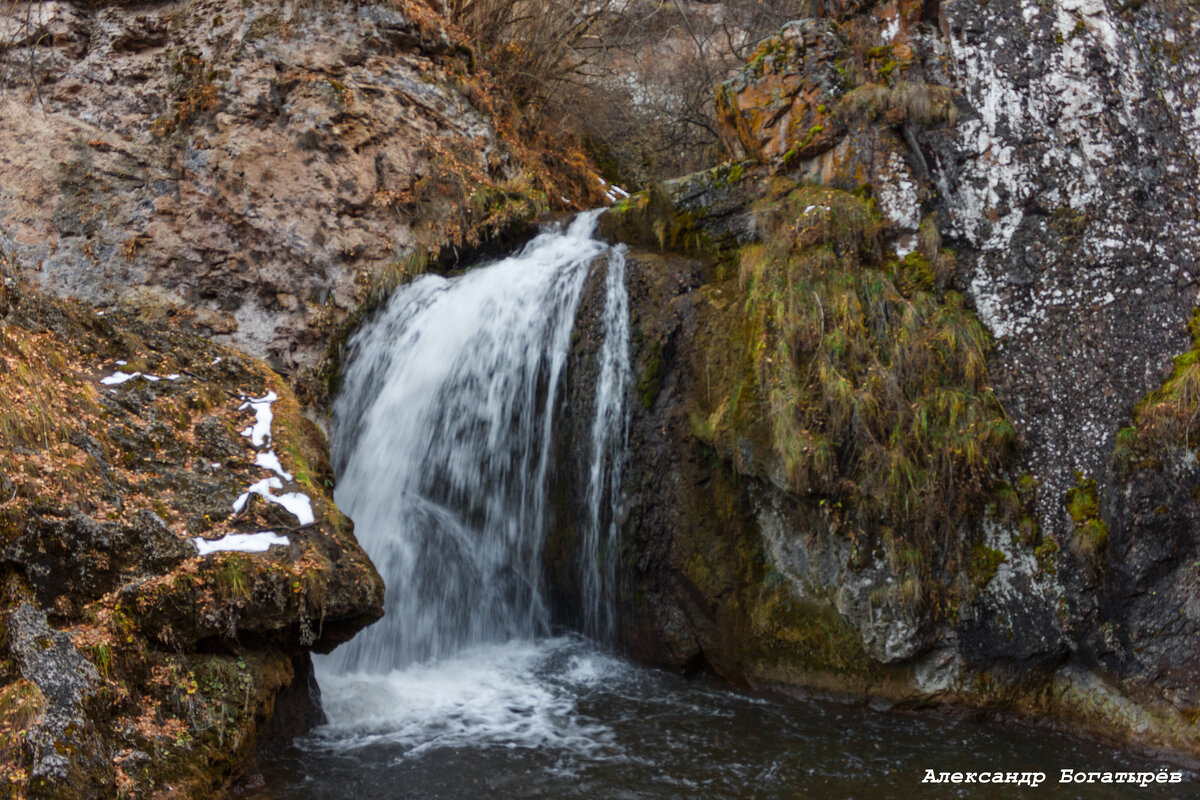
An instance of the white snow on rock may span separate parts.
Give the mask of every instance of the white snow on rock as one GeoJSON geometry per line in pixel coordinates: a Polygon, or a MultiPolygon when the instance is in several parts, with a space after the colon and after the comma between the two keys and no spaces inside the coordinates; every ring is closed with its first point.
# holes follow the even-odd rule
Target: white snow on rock
{"type": "Polygon", "coordinates": [[[256,465],[276,473],[285,480],[290,481],[294,478],[292,475],[284,470],[279,460],[274,451],[269,451],[258,454],[255,461],[256,465]]]}
{"type": "Polygon", "coordinates": [[[610,204],[617,202],[618,200],[630,197],[629,193],[621,187],[615,184],[609,184],[602,178],[598,178],[599,183],[605,192],[606,198],[610,204]]]}
{"type": "Polygon", "coordinates": [[[311,525],[315,520],[309,497],[301,492],[291,492],[277,496],[267,495],[267,499],[282,506],[296,517],[300,526],[311,525]]]}
{"type": "MultiPolygon", "coordinates": [[[[140,378],[152,382],[159,382],[161,378],[154,375],[137,371],[132,373],[128,373],[118,370],[111,375],[100,379],[100,383],[109,386],[119,385],[135,378],[140,378]]],[[[167,380],[177,380],[180,376],[177,374],[172,376],[167,376],[167,380]]],[[[118,360],[117,365],[124,365],[126,362],[118,360]]]]}
{"type": "Polygon", "coordinates": [[[273,413],[270,405],[278,399],[275,391],[270,391],[262,398],[250,398],[240,406],[238,410],[252,409],[256,414],[256,423],[242,431],[242,435],[250,438],[252,443],[256,447],[262,447],[271,437],[271,426],[273,419],[273,413]]]}
{"type": "Polygon", "coordinates": [[[238,497],[232,506],[235,513],[239,513],[244,509],[252,494],[256,494],[268,501],[282,506],[293,515],[301,526],[312,524],[315,520],[310,500],[305,494],[298,492],[293,492],[277,495],[271,493],[272,489],[282,489],[283,485],[279,478],[271,477],[262,480],[248,487],[247,491],[238,497]]]}
{"type": "Polygon", "coordinates": [[[229,534],[219,539],[213,540],[207,540],[197,536],[192,539],[201,556],[220,551],[255,552],[266,552],[272,546],[279,545],[290,546],[290,539],[284,535],[279,535],[271,531],[263,531],[258,533],[246,534],[229,534]]]}
{"type": "Polygon", "coordinates": [[[269,500],[273,497],[270,493],[270,489],[282,489],[282,482],[277,478],[266,478],[252,485],[241,495],[235,500],[232,507],[235,513],[240,513],[245,507],[249,499],[252,494],[257,494],[269,500]]]}

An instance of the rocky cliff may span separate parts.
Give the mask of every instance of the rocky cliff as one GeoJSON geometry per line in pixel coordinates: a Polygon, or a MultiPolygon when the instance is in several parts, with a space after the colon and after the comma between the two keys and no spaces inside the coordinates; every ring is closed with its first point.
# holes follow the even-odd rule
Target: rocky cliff
{"type": "Polygon", "coordinates": [[[248,3],[219,0],[135,5],[81,2],[10,4],[0,16],[0,247],[19,256],[38,285],[99,307],[122,303],[187,311],[180,322],[267,361],[287,373],[318,362],[338,322],[360,307],[370,290],[422,269],[430,256],[450,258],[549,208],[581,207],[599,199],[597,183],[585,179],[585,163],[564,146],[545,147],[448,26],[441,9],[420,3],[248,3]]]}
{"type": "Polygon", "coordinates": [[[548,208],[584,208],[602,199],[600,184],[571,140],[548,142],[438,3],[204,2],[9,3],[0,10],[0,387],[6,403],[0,414],[0,745],[5,797],[213,796],[254,774],[254,749],[265,740],[298,734],[321,716],[311,696],[310,651],[327,651],[382,614],[383,584],[333,502],[327,444],[296,399],[321,406],[329,397],[342,337],[391,287],[432,265],[447,268],[511,235],[548,208]]]}
{"type": "Polygon", "coordinates": [[[1187,329],[1197,298],[1197,11],[1177,4],[992,2],[836,4],[763,42],[742,72],[717,90],[717,110],[729,148],[747,160],[666,184],[613,209],[603,221],[609,236],[646,247],[629,262],[638,378],[629,487],[627,645],[655,662],[707,667],[736,680],[908,703],[981,707],[1058,720],[1195,759],[1197,750],[1196,476],[1195,350],[1187,329]]]}

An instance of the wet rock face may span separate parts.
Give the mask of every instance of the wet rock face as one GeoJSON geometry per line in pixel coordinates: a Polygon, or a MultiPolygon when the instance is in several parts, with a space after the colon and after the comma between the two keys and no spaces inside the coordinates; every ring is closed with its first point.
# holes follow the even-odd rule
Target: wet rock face
{"type": "Polygon", "coordinates": [[[101,523],[75,510],[64,518],[48,514],[32,519],[10,547],[8,558],[23,569],[41,606],[78,609],[120,586],[134,576],[148,572],[165,572],[193,555],[192,548],[171,531],[153,511],[145,509],[136,514],[132,524],[123,526],[101,523]]]}
{"type": "MultiPolygon", "coordinates": [[[[1197,302],[1200,243],[1196,186],[1200,184],[1196,38],[1200,17],[1194,9],[1167,3],[1144,4],[1135,11],[1094,0],[1067,0],[1055,4],[946,2],[941,9],[941,46],[954,66],[946,75],[959,93],[960,116],[952,137],[926,142],[944,232],[960,246],[961,281],[998,342],[988,370],[1024,440],[1023,464],[1039,481],[1037,510],[1043,533],[1058,539],[1056,586],[1044,582],[1009,608],[1054,607],[1072,656],[1137,698],[1178,710],[1194,706],[1196,624],[1189,578],[1199,544],[1191,524],[1194,502],[1182,487],[1195,485],[1195,477],[1172,457],[1163,471],[1140,472],[1129,482],[1113,474],[1113,438],[1144,394],[1162,384],[1172,357],[1189,348],[1185,324],[1197,302]],[[1064,498],[1079,474],[1096,478],[1110,537],[1099,558],[1079,552],[1074,523],[1065,512],[1064,498]]],[[[1040,636],[1016,615],[1009,649],[994,632],[981,657],[1024,656],[1040,636]]]]}
{"type": "Polygon", "coordinates": [[[1200,638],[1200,584],[1196,580],[1200,555],[1200,504],[1195,493],[1200,485],[1200,471],[1193,456],[1176,454],[1160,469],[1139,470],[1114,492],[1111,512],[1116,524],[1111,529],[1105,568],[1100,580],[1098,621],[1085,642],[1089,656],[1123,679],[1130,691],[1143,691],[1142,676],[1154,675],[1154,688],[1176,707],[1191,708],[1200,704],[1200,689],[1195,678],[1200,672],[1200,652],[1195,645],[1200,638]]]}
{"type": "Polygon", "coordinates": [[[41,286],[100,306],[122,299],[141,306],[186,308],[193,313],[185,323],[288,371],[312,364],[324,349],[327,324],[357,307],[372,276],[392,262],[403,263],[420,247],[455,241],[454,218],[467,199],[443,188],[450,176],[466,172],[501,183],[520,169],[465,91],[432,61],[452,50],[438,14],[420,4],[245,3],[233,0],[137,6],[61,2],[19,4],[0,12],[0,80],[6,87],[0,105],[0,245],[19,254],[41,286]]]}

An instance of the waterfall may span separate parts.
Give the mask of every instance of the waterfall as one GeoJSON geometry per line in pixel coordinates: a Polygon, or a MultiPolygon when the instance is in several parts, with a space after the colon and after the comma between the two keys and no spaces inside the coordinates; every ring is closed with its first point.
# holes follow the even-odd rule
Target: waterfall
{"type": "Polygon", "coordinates": [[[549,632],[549,613],[542,589],[542,546],[546,535],[555,425],[576,312],[590,268],[601,259],[606,260],[604,327],[596,392],[586,518],[580,542],[578,579],[584,630],[600,637],[612,631],[611,594],[621,467],[628,426],[625,402],[630,379],[628,305],[624,283],[624,253],[593,238],[599,211],[576,217],[565,230],[541,234],[515,255],[452,279],[426,275],[397,290],[384,310],[352,338],[332,431],[334,461],[339,477],[336,502],[355,521],[357,537],[386,581],[385,617],[325,660],[323,669],[337,673],[380,673],[446,657],[473,645],[539,637],[549,632]]]}
{"type": "Polygon", "coordinates": [[[616,552],[609,552],[618,540],[618,527],[622,516],[620,491],[629,423],[625,402],[632,378],[629,347],[630,334],[623,251],[618,251],[610,258],[605,279],[604,337],[599,354],[600,370],[595,389],[592,444],[587,494],[588,515],[581,539],[582,553],[592,555],[580,559],[580,578],[585,632],[596,639],[610,639],[614,633],[613,605],[611,601],[614,592],[616,552]]]}

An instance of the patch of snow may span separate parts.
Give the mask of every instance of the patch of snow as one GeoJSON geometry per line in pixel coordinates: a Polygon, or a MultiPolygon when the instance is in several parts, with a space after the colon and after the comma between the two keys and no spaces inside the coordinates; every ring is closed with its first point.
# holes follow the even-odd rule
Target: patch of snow
{"type": "Polygon", "coordinates": [[[125,360],[118,360],[114,363],[118,366],[126,366],[128,362],[125,360]]]}
{"type": "Polygon", "coordinates": [[[284,470],[279,460],[274,451],[259,452],[256,458],[255,464],[263,468],[275,472],[285,480],[290,481],[294,478],[292,475],[284,470]]]}
{"type": "Polygon", "coordinates": [[[114,374],[101,379],[100,383],[110,386],[118,385],[141,375],[141,372],[127,373],[117,370],[114,374]]]}
{"type": "Polygon", "coordinates": [[[310,501],[307,495],[299,492],[292,492],[280,495],[271,494],[271,489],[281,489],[283,485],[279,478],[268,477],[250,486],[247,491],[238,497],[233,504],[234,513],[239,513],[244,509],[252,494],[256,494],[268,501],[282,506],[297,518],[298,522],[301,526],[312,524],[315,520],[310,501]]]}
{"type": "MultiPolygon", "coordinates": [[[[101,379],[100,382],[105,385],[118,385],[138,377],[151,382],[159,382],[161,378],[151,374],[138,372],[128,373],[118,370],[112,375],[101,379]]],[[[168,376],[168,380],[174,380],[181,376],[176,375],[175,377],[168,376]]],[[[127,362],[120,361],[116,364],[122,365],[127,362]]]]}
{"type": "Polygon", "coordinates": [[[900,18],[897,16],[890,19],[881,34],[882,41],[890,43],[895,41],[900,32],[900,18]]]}
{"type": "Polygon", "coordinates": [[[266,498],[282,506],[297,518],[299,525],[303,526],[312,524],[315,520],[309,496],[299,492],[292,492],[277,496],[268,495],[266,498]]]}
{"type": "Polygon", "coordinates": [[[215,540],[207,540],[200,537],[194,537],[193,541],[201,556],[220,551],[255,552],[266,552],[272,546],[279,545],[290,546],[290,539],[284,535],[279,535],[271,531],[263,531],[258,533],[248,534],[230,534],[215,540]]]}
{"type": "Polygon", "coordinates": [[[180,380],[182,376],[177,373],[173,373],[164,377],[170,381],[175,381],[180,380]]]}
{"type": "Polygon", "coordinates": [[[247,491],[238,497],[234,502],[232,507],[235,513],[240,513],[245,507],[249,499],[252,494],[257,494],[269,500],[273,497],[270,493],[270,489],[282,489],[282,482],[277,478],[266,478],[248,487],[247,491]]]}
{"type": "Polygon", "coordinates": [[[256,418],[255,424],[243,430],[242,435],[251,439],[252,444],[256,447],[261,447],[271,439],[271,426],[273,419],[273,413],[270,405],[278,399],[276,393],[271,391],[262,398],[251,398],[239,406],[239,410],[251,409],[255,412],[256,418]]]}
{"type": "Polygon", "coordinates": [[[920,202],[915,181],[912,177],[909,169],[902,156],[893,151],[888,154],[888,179],[879,189],[877,193],[880,207],[885,217],[901,229],[916,230],[920,223],[920,202]]]}
{"type": "Polygon", "coordinates": [[[216,357],[211,363],[212,365],[216,365],[222,362],[223,358],[224,357],[216,357]]]}

